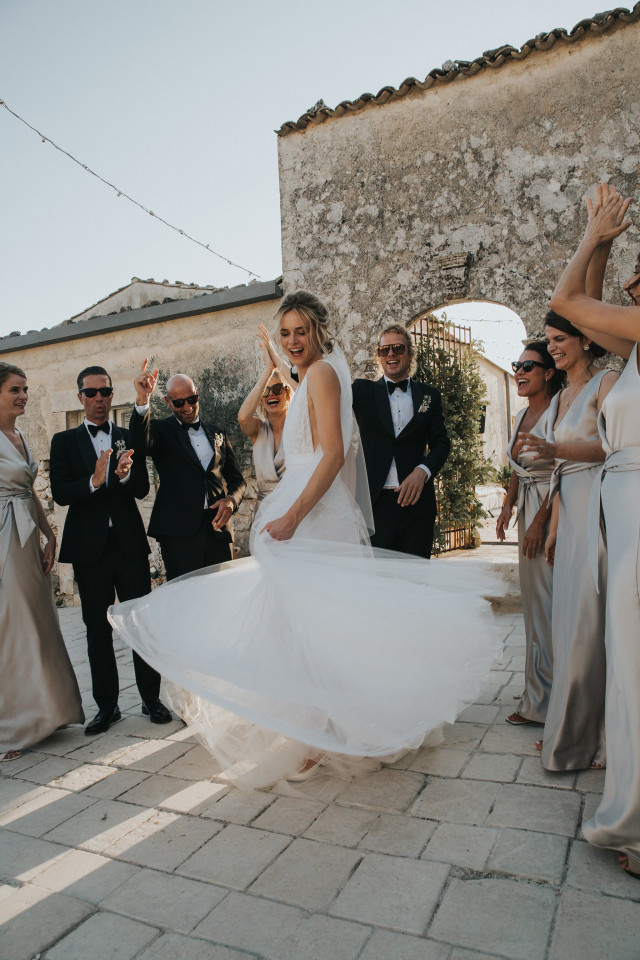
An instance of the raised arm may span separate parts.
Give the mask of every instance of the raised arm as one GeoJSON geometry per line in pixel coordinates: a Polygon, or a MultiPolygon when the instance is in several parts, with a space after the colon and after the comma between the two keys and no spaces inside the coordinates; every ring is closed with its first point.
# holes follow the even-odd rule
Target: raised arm
{"type": "Polygon", "coordinates": [[[319,361],[313,364],[307,372],[309,404],[312,426],[315,421],[315,433],[316,445],[322,449],[322,457],[300,495],[287,512],[280,518],[267,524],[265,528],[275,540],[286,540],[291,538],[300,523],[311,511],[330,487],[344,463],[344,449],[340,413],[340,384],[336,373],[328,363],[319,361]]]}
{"type": "Polygon", "coordinates": [[[625,218],[631,198],[624,198],[611,186],[603,184],[598,187],[596,202],[587,201],[589,217],[583,238],[575,254],[560,278],[550,302],[551,309],[567,319],[585,335],[593,339],[606,349],[627,358],[635,342],[640,341],[640,306],[618,306],[601,303],[602,284],[610,247],[614,239],[631,226],[631,221],[625,218]]]}
{"type": "Polygon", "coordinates": [[[269,341],[266,329],[261,325],[258,341],[260,345],[264,363],[263,369],[255,385],[241,406],[238,412],[238,422],[243,433],[250,438],[253,445],[257,438],[261,427],[261,421],[255,414],[266,386],[270,379],[276,367],[268,345],[269,341]],[[267,338],[265,341],[265,333],[267,338]]]}

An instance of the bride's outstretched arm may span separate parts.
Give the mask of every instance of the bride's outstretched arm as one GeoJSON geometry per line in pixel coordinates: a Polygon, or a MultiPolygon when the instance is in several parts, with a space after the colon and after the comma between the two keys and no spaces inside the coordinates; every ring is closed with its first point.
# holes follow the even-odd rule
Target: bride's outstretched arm
{"type": "Polygon", "coordinates": [[[315,421],[317,446],[322,449],[322,457],[299,497],[283,516],[269,523],[263,528],[276,540],[290,539],[302,520],[315,506],[330,487],[344,463],[344,449],[340,413],[340,384],[336,373],[328,363],[316,362],[309,369],[307,373],[310,414],[315,421]]]}

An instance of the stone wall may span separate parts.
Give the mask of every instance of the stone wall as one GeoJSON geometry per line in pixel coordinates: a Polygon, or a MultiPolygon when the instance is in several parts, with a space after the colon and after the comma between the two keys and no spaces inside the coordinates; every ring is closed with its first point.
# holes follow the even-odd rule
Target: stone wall
{"type": "MultiPolygon", "coordinates": [[[[521,316],[530,334],[538,329],[554,283],[577,244],[585,221],[584,199],[600,180],[611,180],[623,192],[637,196],[640,147],[640,19],[569,44],[558,42],[545,51],[534,50],[524,59],[506,59],[501,67],[414,91],[383,104],[373,104],[293,130],[284,126],[279,140],[284,282],[286,293],[301,286],[317,293],[330,307],[345,347],[358,367],[364,370],[374,329],[391,320],[408,323],[419,314],[455,300],[478,299],[505,304],[521,316]]],[[[620,283],[629,274],[639,242],[635,227],[615,247],[606,296],[618,300],[620,283]]]]}

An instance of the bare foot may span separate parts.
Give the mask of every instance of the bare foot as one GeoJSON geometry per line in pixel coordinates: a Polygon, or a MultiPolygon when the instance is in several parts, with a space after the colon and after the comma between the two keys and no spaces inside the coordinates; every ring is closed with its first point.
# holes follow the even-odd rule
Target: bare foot
{"type": "Polygon", "coordinates": [[[640,861],[630,858],[625,854],[619,854],[618,859],[620,865],[625,872],[636,878],[640,879],[640,861]]]}

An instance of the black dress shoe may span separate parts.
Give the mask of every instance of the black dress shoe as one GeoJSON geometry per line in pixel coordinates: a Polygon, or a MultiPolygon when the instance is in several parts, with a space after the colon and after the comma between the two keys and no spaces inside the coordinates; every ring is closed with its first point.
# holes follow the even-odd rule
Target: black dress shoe
{"type": "Polygon", "coordinates": [[[148,702],[142,702],[142,714],[148,717],[152,723],[160,724],[169,723],[173,720],[171,713],[159,699],[148,702]]]}
{"type": "Polygon", "coordinates": [[[113,710],[99,710],[93,720],[89,722],[84,731],[85,735],[89,736],[99,734],[107,731],[111,725],[121,720],[122,716],[117,704],[113,710]]]}

